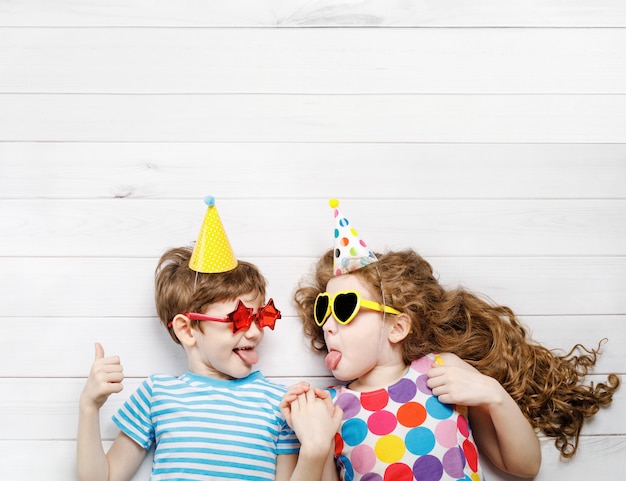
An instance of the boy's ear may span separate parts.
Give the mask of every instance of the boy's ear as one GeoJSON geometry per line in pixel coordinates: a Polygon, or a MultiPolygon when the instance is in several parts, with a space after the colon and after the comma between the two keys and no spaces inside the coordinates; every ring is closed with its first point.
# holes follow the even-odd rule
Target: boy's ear
{"type": "Polygon", "coordinates": [[[177,314],[174,318],[172,322],[172,328],[181,345],[189,347],[195,344],[196,340],[193,332],[192,321],[187,317],[182,314],[177,314]]]}
{"type": "Polygon", "coordinates": [[[393,322],[389,331],[388,338],[391,343],[398,343],[402,341],[407,337],[410,332],[412,327],[410,317],[406,314],[402,313],[394,317],[393,322]]]}

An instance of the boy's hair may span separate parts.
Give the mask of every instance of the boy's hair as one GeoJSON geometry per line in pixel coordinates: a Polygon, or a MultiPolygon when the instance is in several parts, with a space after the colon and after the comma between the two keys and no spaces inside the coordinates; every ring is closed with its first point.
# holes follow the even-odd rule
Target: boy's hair
{"type": "MultiPolygon", "coordinates": [[[[593,416],[600,407],[611,403],[613,393],[619,385],[619,377],[611,373],[606,383],[585,385],[584,378],[595,364],[599,349],[588,349],[578,344],[566,355],[558,355],[530,339],[524,327],[510,308],[496,304],[462,288],[446,289],[439,283],[429,263],[411,249],[375,255],[380,261],[346,275],[356,276],[369,286],[375,301],[382,302],[381,285],[384,290],[385,303],[410,317],[413,330],[402,343],[403,356],[406,364],[431,352],[452,352],[486,375],[498,380],[520,407],[533,426],[540,429],[548,436],[556,438],[555,444],[564,457],[572,457],[576,451],[580,432],[585,418],[593,416]]],[[[305,332],[315,350],[326,352],[323,330],[317,326],[313,318],[314,305],[317,295],[325,290],[329,280],[333,277],[333,251],[329,250],[317,263],[313,278],[304,278],[294,296],[305,332]]]]}
{"type": "MultiPolygon", "coordinates": [[[[246,294],[256,294],[265,299],[267,281],[255,265],[244,261],[238,261],[238,265],[230,271],[219,273],[198,273],[189,268],[189,261],[193,251],[191,247],[171,248],[162,255],[157,265],[155,273],[155,294],[156,308],[161,322],[167,329],[175,343],[181,344],[173,330],[168,324],[176,315],[188,312],[194,312],[203,313],[209,305],[217,302],[235,300],[246,294]]],[[[201,330],[201,321],[192,321],[194,326],[201,330]]]]}

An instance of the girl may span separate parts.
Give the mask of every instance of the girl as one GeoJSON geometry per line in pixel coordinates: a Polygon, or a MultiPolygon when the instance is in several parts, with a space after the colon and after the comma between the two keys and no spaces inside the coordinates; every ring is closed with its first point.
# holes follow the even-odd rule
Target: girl
{"type": "MultiPolygon", "coordinates": [[[[584,355],[574,356],[574,350],[561,357],[527,338],[524,328],[510,309],[490,303],[463,289],[446,290],[439,284],[429,263],[412,250],[374,254],[367,249],[337,208],[336,248],[327,252],[317,263],[314,277],[295,292],[295,300],[313,349],[327,353],[325,363],[336,378],[348,383],[331,391],[337,405],[344,409],[343,423],[335,439],[335,461],[343,479],[418,479],[426,481],[445,479],[482,479],[478,452],[488,457],[499,469],[521,477],[536,476],[541,462],[540,447],[534,428],[556,439],[556,445],[564,457],[574,456],[583,420],[610,403],[620,380],[612,374],[605,385],[585,386],[582,380],[596,360],[597,350],[585,350],[584,355]]],[[[296,386],[285,399],[287,403],[299,392],[296,386]]]]}

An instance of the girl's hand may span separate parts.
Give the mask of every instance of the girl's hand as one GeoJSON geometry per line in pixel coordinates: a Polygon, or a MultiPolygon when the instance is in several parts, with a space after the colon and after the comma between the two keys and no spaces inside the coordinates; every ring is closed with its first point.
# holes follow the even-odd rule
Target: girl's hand
{"type": "Polygon", "coordinates": [[[86,407],[94,407],[99,410],[112,393],[118,393],[122,391],[123,387],[122,382],[124,378],[122,365],[118,356],[104,357],[104,350],[100,343],[95,343],[95,359],[80,398],[80,403],[86,407]]]}
{"type": "Polygon", "coordinates": [[[468,406],[477,406],[500,401],[503,394],[503,388],[495,379],[484,375],[454,354],[445,353],[441,355],[442,364],[434,362],[427,374],[429,378],[427,384],[440,402],[448,404],[456,404],[468,406]]]}
{"type": "Polygon", "coordinates": [[[338,406],[333,405],[330,393],[324,389],[315,388],[298,395],[290,405],[292,426],[301,443],[301,452],[311,456],[327,455],[335,435],[339,429],[343,414],[342,409],[338,406]]]}
{"type": "Polygon", "coordinates": [[[459,406],[468,406],[467,414],[472,427],[473,436],[481,455],[486,455],[497,468],[519,477],[535,477],[541,464],[541,449],[539,440],[532,426],[517,404],[496,379],[486,376],[453,354],[445,353],[441,355],[440,363],[434,362],[428,373],[428,385],[441,402],[451,404],[458,404],[456,409],[460,411],[459,406]]]}

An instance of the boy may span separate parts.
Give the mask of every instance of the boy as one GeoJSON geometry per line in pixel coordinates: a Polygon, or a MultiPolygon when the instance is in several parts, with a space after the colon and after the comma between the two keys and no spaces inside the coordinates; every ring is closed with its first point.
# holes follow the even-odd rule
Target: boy
{"type": "Polygon", "coordinates": [[[341,411],[333,408],[329,397],[317,391],[301,395],[295,408],[300,410],[293,428],[302,434],[300,443],[280,412],[279,403],[286,389],[265,379],[261,373],[251,369],[258,361],[257,347],[262,340],[265,326],[272,329],[280,315],[271,298],[264,306],[266,281],[254,264],[235,260],[212,199],[207,197],[208,210],[195,248],[177,248],[168,250],[158,262],[155,279],[157,313],[173,339],[184,348],[188,361],[188,371],[180,377],[152,374],[136,391],[112,419],[121,430],[106,455],[102,447],[99,424],[99,410],[111,393],[122,391],[123,371],[118,357],[104,357],[103,347],[97,343],[95,360],[80,399],[77,447],[78,480],[130,480],[151,447],[155,445],[151,479],[319,480],[341,417],[341,411]]]}

